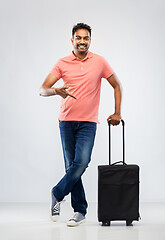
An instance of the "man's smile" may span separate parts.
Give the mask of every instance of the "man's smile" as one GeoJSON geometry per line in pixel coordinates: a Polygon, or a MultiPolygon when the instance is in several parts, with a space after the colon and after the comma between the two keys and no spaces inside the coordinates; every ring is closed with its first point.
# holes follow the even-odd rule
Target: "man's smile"
{"type": "Polygon", "coordinates": [[[82,48],[83,49],[87,47],[87,45],[83,44],[85,45],[79,44],[77,46],[78,48],[82,48]]]}

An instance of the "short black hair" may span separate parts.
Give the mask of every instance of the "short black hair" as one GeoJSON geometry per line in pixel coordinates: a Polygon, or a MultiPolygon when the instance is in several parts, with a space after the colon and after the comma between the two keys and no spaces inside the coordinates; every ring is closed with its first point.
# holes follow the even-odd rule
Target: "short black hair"
{"type": "Polygon", "coordinates": [[[77,24],[73,26],[72,31],[72,38],[74,36],[75,32],[79,29],[85,29],[89,31],[90,36],[91,38],[91,30],[92,30],[90,26],[86,24],[82,23],[77,23],[77,24]]]}

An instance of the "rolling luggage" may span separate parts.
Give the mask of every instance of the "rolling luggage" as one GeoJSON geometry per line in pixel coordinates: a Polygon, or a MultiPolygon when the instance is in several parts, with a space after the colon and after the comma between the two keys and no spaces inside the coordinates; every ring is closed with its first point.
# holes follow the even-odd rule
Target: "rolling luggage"
{"type": "Polygon", "coordinates": [[[125,147],[124,130],[125,122],[121,119],[123,134],[123,160],[115,163],[111,164],[111,123],[109,120],[109,165],[102,165],[98,166],[98,221],[102,222],[102,226],[110,226],[111,221],[125,220],[127,226],[131,226],[134,220],[139,220],[139,166],[135,165],[127,165],[125,162],[125,147]]]}

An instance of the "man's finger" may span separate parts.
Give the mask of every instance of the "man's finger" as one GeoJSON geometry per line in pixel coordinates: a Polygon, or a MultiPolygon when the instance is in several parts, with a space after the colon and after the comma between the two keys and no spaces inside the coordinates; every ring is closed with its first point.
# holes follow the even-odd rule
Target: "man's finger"
{"type": "Polygon", "coordinates": [[[73,95],[71,93],[67,92],[68,96],[69,96],[77,100],[77,98],[73,95]]]}
{"type": "Polygon", "coordinates": [[[68,86],[64,86],[60,88],[63,89],[65,89],[63,90],[70,88],[68,86]]]}
{"type": "Polygon", "coordinates": [[[115,125],[119,125],[120,121],[116,120],[111,120],[111,124],[114,126],[115,125]]]}

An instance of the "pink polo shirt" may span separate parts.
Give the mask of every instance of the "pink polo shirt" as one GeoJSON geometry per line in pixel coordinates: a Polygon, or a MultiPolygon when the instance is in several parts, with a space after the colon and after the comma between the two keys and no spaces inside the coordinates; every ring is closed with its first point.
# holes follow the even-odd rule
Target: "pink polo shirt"
{"type": "Polygon", "coordinates": [[[64,99],[62,98],[61,106],[60,111],[59,120],[68,121],[87,121],[94,122],[98,123],[98,113],[100,98],[101,79],[110,77],[113,73],[113,70],[106,60],[102,57],[89,51],[88,52],[85,58],[81,60],[74,55],[72,51],[71,55],[70,55],[59,60],[52,69],[51,73],[55,75],[58,79],[62,78],[64,82],[64,85],[69,86],[68,91],[78,99],[76,100],[71,97],[68,97],[64,99]]]}

